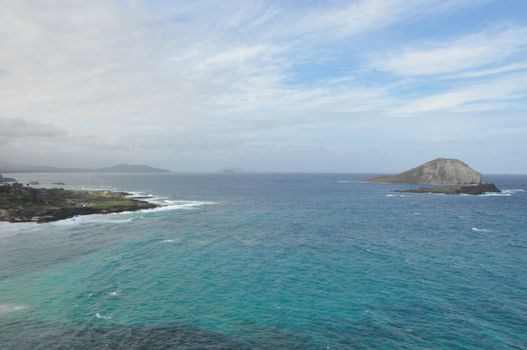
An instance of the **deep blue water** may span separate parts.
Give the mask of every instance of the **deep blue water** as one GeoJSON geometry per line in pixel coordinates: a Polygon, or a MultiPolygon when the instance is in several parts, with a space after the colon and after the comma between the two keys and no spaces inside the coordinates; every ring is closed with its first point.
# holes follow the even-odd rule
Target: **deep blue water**
{"type": "Polygon", "coordinates": [[[422,194],[396,194],[389,191],[403,186],[354,183],[367,175],[339,174],[150,175],[56,174],[17,174],[20,181],[38,180],[45,186],[60,180],[75,188],[108,188],[152,194],[155,200],[170,204],[169,210],[86,217],[46,224],[0,224],[0,349],[169,349],[174,348],[239,349],[527,349],[527,191],[527,176],[486,176],[507,192],[497,196],[453,196],[422,194]]]}

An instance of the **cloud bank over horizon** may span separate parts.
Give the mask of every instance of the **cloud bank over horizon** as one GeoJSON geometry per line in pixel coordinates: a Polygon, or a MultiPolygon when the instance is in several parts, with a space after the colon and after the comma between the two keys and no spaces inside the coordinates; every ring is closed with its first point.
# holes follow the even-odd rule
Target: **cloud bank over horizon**
{"type": "Polygon", "coordinates": [[[81,167],[99,167],[117,163],[142,163],[179,171],[213,171],[227,167],[238,167],[260,171],[387,172],[403,170],[436,157],[459,158],[485,173],[527,173],[527,3],[510,0],[431,0],[426,2],[414,0],[296,1],[143,1],[27,1],[5,0],[0,15],[0,161],[5,163],[81,167]]]}

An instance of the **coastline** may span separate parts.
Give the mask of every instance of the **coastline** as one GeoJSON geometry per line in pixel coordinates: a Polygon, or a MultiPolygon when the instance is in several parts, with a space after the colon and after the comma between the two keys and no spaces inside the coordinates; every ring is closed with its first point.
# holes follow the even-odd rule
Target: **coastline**
{"type": "Polygon", "coordinates": [[[18,184],[0,186],[0,221],[12,223],[44,223],[58,221],[86,215],[131,212],[158,208],[163,206],[146,200],[146,197],[126,192],[122,192],[102,190],[65,190],[61,188],[35,188],[18,184]]]}
{"type": "Polygon", "coordinates": [[[477,195],[481,195],[489,193],[500,193],[502,192],[495,184],[491,183],[482,183],[484,184],[472,185],[458,185],[446,186],[426,187],[407,189],[399,189],[393,190],[393,192],[412,193],[424,193],[447,194],[456,194],[477,195]]]}

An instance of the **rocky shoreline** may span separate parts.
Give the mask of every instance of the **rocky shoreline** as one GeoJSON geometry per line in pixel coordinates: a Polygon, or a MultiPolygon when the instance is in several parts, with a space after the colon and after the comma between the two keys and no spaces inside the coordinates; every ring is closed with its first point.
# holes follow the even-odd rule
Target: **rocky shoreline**
{"type": "Polygon", "coordinates": [[[501,191],[496,185],[492,183],[486,184],[471,185],[461,186],[452,186],[430,187],[413,189],[395,190],[393,192],[419,193],[425,193],[448,194],[457,194],[480,195],[486,193],[500,193],[501,191]]]}
{"type": "Polygon", "coordinates": [[[35,188],[16,183],[0,186],[0,221],[15,222],[30,222],[43,223],[66,219],[81,215],[116,213],[156,208],[158,205],[136,198],[130,198],[131,194],[124,192],[102,191],[86,191],[66,190],[59,188],[35,188]]]}

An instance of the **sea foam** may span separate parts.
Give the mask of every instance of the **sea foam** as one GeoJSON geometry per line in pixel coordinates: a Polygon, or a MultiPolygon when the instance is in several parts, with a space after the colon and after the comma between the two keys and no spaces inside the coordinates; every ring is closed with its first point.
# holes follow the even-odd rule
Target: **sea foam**
{"type": "Polygon", "coordinates": [[[500,193],[488,192],[482,194],[479,196],[486,197],[508,197],[512,196],[512,193],[505,191],[504,191],[500,193]]]}
{"type": "Polygon", "coordinates": [[[473,227],[472,227],[472,231],[477,232],[490,232],[492,231],[488,229],[484,229],[473,227]]]}
{"type": "Polygon", "coordinates": [[[158,205],[158,207],[150,209],[144,209],[136,211],[126,211],[114,213],[84,215],[76,216],[72,218],[48,223],[51,225],[65,226],[83,224],[119,224],[128,223],[146,218],[143,214],[147,213],[168,211],[175,210],[184,210],[195,209],[202,206],[216,204],[216,202],[208,201],[169,200],[164,196],[157,196],[140,192],[124,191],[130,193],[129,198],[139,198],[150,203],[158,205]],[[122,219],[122,217],[128,215],[132,215],[132,217],[122,219]]]}
{"type": "Polygon", "coordinates": [[[175,210],[182,209],[187,210],[191,209],[195,209],[202,206],[216,204],[216,202],[206,201],[195,201],[175,200],[171,200],[160,198],[154,198],[145,200],[154,204],[159,205],[159,207],[151,209],[143,209],[138,212],[154,212],[175,210]]]}
{"type": "Polygon", "coordinates": [[[166,239],[161,241],[163,243],[177,243],[181,241],[181,239],[166,239]]]}
{"type": "Polygon", "coordinates": [[[83,224],[100,224],[104,223],[111,224],[118,224],[127,223],[145,218],[141,215],[132,217],[124,219],[120,219],[121,215],[125,214],[129,214],[133,212],[122,212],[120,213],[96,214],[88,215],[76,216],[72,218],[62,220],[49,223],[49,225],[60,226],[65,226],[83,224]]]}
{"type": "Polygon", "coordinates": [[[96,312],[96,317],[99,319],[103,319],[107,320],[112,319],[112,318],[113,317],[108,314],[105,315],[98,312],[96,312]]]}
{"type": "Polygon", "coordinates": [[[3,315],[17,312],[22,311],[24,311],[28,309],[28,306],[24,305],[1,304],[0,304],[0,315],[3,315]]]}

